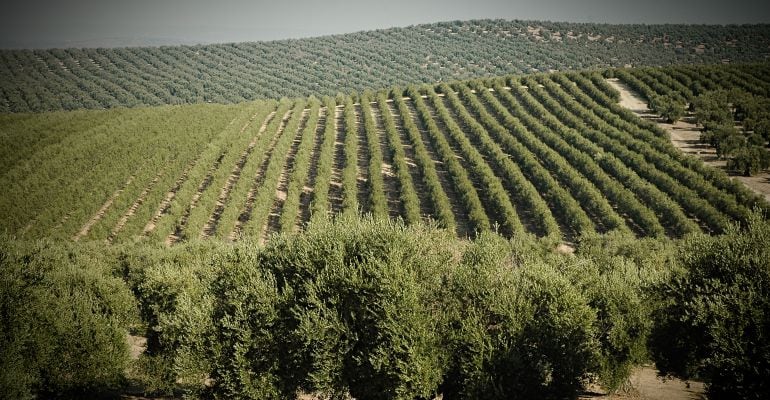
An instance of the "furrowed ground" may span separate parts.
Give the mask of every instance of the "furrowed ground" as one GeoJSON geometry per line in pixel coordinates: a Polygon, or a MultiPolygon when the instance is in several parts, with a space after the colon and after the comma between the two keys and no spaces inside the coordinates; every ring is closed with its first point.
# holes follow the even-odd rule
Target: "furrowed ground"
{"type": "MultiPolygon", "coordinates": [[[[304,98],[248,102],[235,105],[201,105],[57,113],[0,115],[0,134],[5,144],[0,150],[0,183],[5,190],[0,200],[0,230],[22,238],[46,237],[119,243],[139,239],[170,244],[201,238],[237,239],[246,236],[266,240],[272,233],[297,231],[320,217],[365,213],[412,223],[429,219],[465,238],[491,229],[509,237],[527,232],[567,243],[588,232],[629,231],[639,236],[678,237],[694,232],[721,233],[734,221],[747,222],[753,208],[770,209],[764,200],[723,172],[677,150],[663,129],[616,104],[617,94],[598,71],[500,77],[324,98],[304,98]]],[[[770,65],[764,64],[606,70],[647,97],[676,92],[692,98],[707,90],[738,88],[766,98],[770,92],[770,65]]]]}

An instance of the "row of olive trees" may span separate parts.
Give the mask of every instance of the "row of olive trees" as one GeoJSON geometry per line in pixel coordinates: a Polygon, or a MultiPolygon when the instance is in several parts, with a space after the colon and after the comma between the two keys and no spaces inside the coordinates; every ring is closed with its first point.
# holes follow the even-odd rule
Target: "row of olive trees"
{"type": "MultiPolygon", "coordinates": [[[[730,178],[725,172],[720,169],[711,168],[696,158],[686,156],[670,144],[668,133],[654,122],[641,119],[629,110],[616,103],[619,93],[609,86],[602,76],[597,72],[579,73],[566,73],[583,91],[595,101],[603,106],[600,110],[606,109],[612,114],[606,119],[622,129],[631,131],[637,137],[651,146],[662,156],[667,157],[682,165],[681,171],[688,176],[682,180],[688,185],[697,184],[692,188],[701,187],[700,191],[712,184],[715,189],[725,192],[729,192],[730,196],[718,201],[722,209],[734,215],[736,208],[732,203],[736,202],[745,206],[765,208],[766,204],[762,199],[741,183],[730,178]],[[730,199],[735,196],[734,202],[730,199]]],[[[665,68],[666,72],[673,71],[680,71],[688,73],[693,83],[708,82],[699,71],[707,67],[703,66],[695,67],[691,70],[682,66],[665,68]]],[[[685,74],[678,74],[676,79],[685,78],[685,74]]],[[[614,70],[607,70],[604,74],[613,74],[614,70]]]]}
{"type": "Polygon", "coordinates": [[[730,68],[720,68],[716,66],[701,66],[694,69],[668,68],[661,71],[651,68],[617,70],[612,72],[649,100],[650,107],[669,122],[675,122],[683,117],[688,109],[694,112],[695,120],[705,128],[701,140],[715,147],[718,157],[728,159],[728,167],[749,176],[770,167],[770,155],[766,150],[770,136],[770,118],[765,110],[769,91],[768,82],[757,77],[763,67],[757,64],[751,67],[741,66],[730,68]],[[741,123],[741,129],[736,128],[736,123],[741,123]]]}
{"type": "Polygon", "coordinates": [[[702,26],[666,25],[648,26],[551,23],[542,21],[481,21],[463,21],[461,28],[434,24],[295,40],[206,45],[87,49],[3,50],[0,54],[0,112],[34,112],[88,108],[92,109],[198,103],[236,103],[255,99],[331,95],[341,92],[514,73],[632,65],[661,65],[681,63],[717,63],[726,58],[740,62],[757,61],[770,41],[770,36],[762,26],[702,26]],[[558,31],[563,40],[540,40],[527,30],[530,25],[541,27],[543,36],[553,38],[558,31]],[[679,41],[681,47],[663,45],[666,38],[679,41]],[[727,40],[741,40],[738,46],[724,46],[727,40]],[[695,46],[705,44],[707,51],[696,53],[695,46]],[[600,40],[588,40],[589,35],[599,35],[600,40]]]}
{"type": "Polygon", "coordinates": [[[563,398],[575,396],[591,381],[613,391],[626,383],[633,366],[653,360],[662,374],[706,381],[709,398],[763,398],[769,395],[767,330],[770,301],[768,238],[770,226],[763,215],[753,214],[744,230],[734,226],[721,236],[694,235],[680,241],[634,237],[623,233],[581,235],[575,256],[553,253],[551,243],[524,236],[508,240],[490,232],[464,243],[450,232],[415,224],[410,227],[373,220],[342,218],[333,223],[318,218],[304,234],[276,236],[263,248],[248,240],[235,244],[192,242],[169,250],[153,246],[109,247],[93,243],[22,242],[6,237],[0,238],[0,392],[20,399],[52,396],[89,397],[107,388],[125,390],[128,376],[148,394],[176,393],[195,398],[292,398],[301,393],[333,398],[415,399],[420,398],[563,398]],[[137,360],[129,360],[127,331],[147,337],[147,348],[137,360]]]}
{"type": "Polygon", "coordinates": [[[766,150],[770,139],[770,115],[767,110],[770,100],[764,97],[759,98],[740,90],[734,89],[728,92],[722,91],[704,93],[697,97],[693,104],[696,120],[703,126],[704,130],[701,140],[708,143],[716,148],[718,157],[728,159],[728,168],[740,171],[746,176],[750,176],[770,167],[770,153],[766,150]],[[740,132],[735,123],[739,123],[743,126],[740,132]]]}
{"type": "MultiPolygon", "coordinates": [[[[637,153],[653,164],[656,169],[666,174],[654,173],[651,168],[645,168],[634,158],[628,158],[632,165],[648,179],[667,192],[681,204],[695,214],[702,214],[702,219],[712,225],[723,228],[728,217],[743,221],[748,217],[750,204],[747,206],[738,201],[732,188],[722,186],[720,182],[694,170],[691,163],[666,142],[652,136],[650,131],[636,127],[616,115],[599,103],[608,100],[599,98],[594,102],[590,96],[570,86],[563,86],[571,88],[570,92],[584,105],[609,124],[601,130],[616,139],[616,143],[624,145],[629,150],[637,153]],[[714,206],[697,205],[697,196],[707,201],[714,206]],[[718,213],[713,207],[720,208],[718,213]],[[661,145],[655,147],[656,142],[661,145]]],[[[576,75],[571,78],[579,82],[591,93],[598,94],[598,89],[589,82],[576,75]]],[[[566,78],[561,76],[553,76],[554,80],[564,82],[566,78]]],[[[587,121],[596,123],[596,118],[588,118],[587,121]]]]}

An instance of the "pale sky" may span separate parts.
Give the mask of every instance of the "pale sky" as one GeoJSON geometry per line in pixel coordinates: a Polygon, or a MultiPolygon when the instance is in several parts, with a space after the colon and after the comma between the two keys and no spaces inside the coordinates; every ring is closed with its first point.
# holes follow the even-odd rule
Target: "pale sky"
{"type": "Polygon", "coordinates": [[[0,48],[39,47],[103,47],[133,45],[189,44],[268,40],[306,37],[444,21],[489,18],[618,23],[697,23],[716,24],[739,23],[770,23],[770,0],[711,1],[707,0],[509,0],[380,0],[376,1],[302,0],[249,1],[241,0],[28,0],[14,1],[4,0],[0,5],[0,48]]]}

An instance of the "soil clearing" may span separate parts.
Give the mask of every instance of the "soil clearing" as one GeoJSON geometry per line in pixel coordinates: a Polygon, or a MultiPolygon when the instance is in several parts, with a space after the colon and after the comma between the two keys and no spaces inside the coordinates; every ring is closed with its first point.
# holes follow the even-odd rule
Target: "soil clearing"
{"type": "Polygon", "coordinates": [[[615,400],[627,399],[650,400],[698,400],[705,399],[704,393],[705,389],[703,383],[693,381],[687,382],[677,379],[666,378],[665,380],[657,376],[657,372],[653,367],[647,366],[635,368],[632,373],[627,384],[627,388],[612,394],[607,394],[589,387],[588,391],[579,397],[580,400],[596,399],[615,400]]]}

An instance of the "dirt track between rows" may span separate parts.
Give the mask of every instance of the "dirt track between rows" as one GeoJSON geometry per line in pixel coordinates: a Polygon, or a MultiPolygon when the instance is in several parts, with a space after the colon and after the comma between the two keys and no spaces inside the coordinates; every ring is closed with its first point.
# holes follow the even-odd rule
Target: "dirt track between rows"
{"type": "MultiPolygon", "coordinates": [[[[626,85],[617,79],[607,79],[610,85],[620,92],[620,105],[632,111],[642,118],[654,120],[669,133],[672,144],[685,154],[697,156],[707,165],[717,168],[726,169],[726,161],[718,159],[714,148],[706,144],[700,142],[701,130],[694,122],[693,116],[687,116],[673,124],[663,122],[660,117],[655,114],[649,109],[645,100],[626,85]]],[[[766,172],[749,177],[739,175],[726,171],[732,179],[736,179],[742,182],[750,189],[770,202],[770,173],[766,172]]]]}

